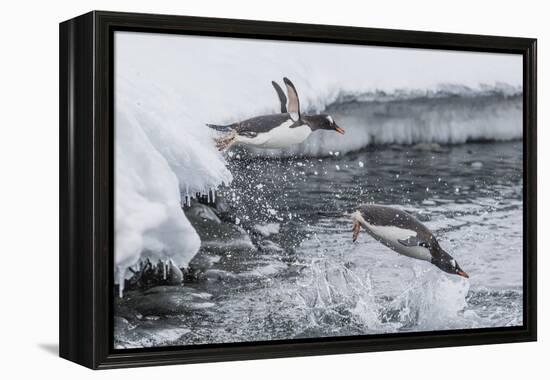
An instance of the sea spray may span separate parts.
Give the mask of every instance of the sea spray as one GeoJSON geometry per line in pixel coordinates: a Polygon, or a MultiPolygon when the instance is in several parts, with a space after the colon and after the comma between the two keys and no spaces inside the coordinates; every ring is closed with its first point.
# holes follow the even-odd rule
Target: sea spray
{"type": "Polygon", "coordinates": [[[432,330],[470,327],[468,319],[457,317],[467,306],[466,297],[470,288],[469,281],[458,277],[452,277],[441,272],[437,269],[431,269],[415,277],[407,289],[394,299],[388,309],[398,310],[398,321],[405,330],[412,327],[416,330],[432,330]]]}
{"type": "Polygon", "coordinates": [[[333,263],[323,259],[315,259],[308,266],[306,270],[302,272],[303,279],[298,280],[300,299],[309,309],[309,321],[315,321],[315,325],[332,324],[336,320],[352,318],[366,330],[379,330],[381,326],[378,316],[378,308],[372,290],[372,285],[370,277],[361,278],[341,262],[333,263]]]}

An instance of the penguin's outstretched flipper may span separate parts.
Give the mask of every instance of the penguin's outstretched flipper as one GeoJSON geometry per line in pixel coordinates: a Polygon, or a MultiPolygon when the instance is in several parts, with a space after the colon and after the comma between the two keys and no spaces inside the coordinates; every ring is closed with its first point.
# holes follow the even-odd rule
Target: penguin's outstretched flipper
{"type": "Polygon", "coordinates": [[[281,87],[275,81],[271,81],[274,88],[277,93],[280,103],[281,114],[282,113],[287,113],[287,98],[281,87]]]}
{"type": "Polygon", "coordinates": [[[235,126],[234,124],[226,125],[222,125],[206,124],[209,128],[222,132],[229,132],[233,130],[235,126]]]}
{"type": "Polygon", "coordinates": [[[422,239],[417,236],[411,236],[406,239],[398,239],[398,242],[404,246],[409,247],[419,246],[422,247],[429,249],[430,247],[430,243],[428,240],[422,239]]]}
{"type": "Polygon", "coordinates": [[[284,77],[283,79],[287,89],[288,97],[288,112],[293,121],[298,121],[300,118],[300,111],[299,98],[296,90],[292,82],[288,78],[284,77]]]}

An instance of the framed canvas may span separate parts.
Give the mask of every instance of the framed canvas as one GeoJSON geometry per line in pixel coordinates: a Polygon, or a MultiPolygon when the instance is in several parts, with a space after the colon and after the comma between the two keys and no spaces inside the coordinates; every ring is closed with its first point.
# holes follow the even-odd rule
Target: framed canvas
{"type": "Polygon", "coordinates": [[[534,39],[94,11],[60,24],[60,356],[91,368],[106,368],[532,341],[536,339],[536,48],[534,39]]]}

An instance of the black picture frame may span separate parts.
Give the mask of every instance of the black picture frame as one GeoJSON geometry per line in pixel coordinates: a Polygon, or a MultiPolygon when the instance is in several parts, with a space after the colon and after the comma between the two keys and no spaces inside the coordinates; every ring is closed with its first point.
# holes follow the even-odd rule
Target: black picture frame
{"type": "Polygon", "coordinates": [[[536,39],[394,30],[211,18],[94,11],[60,23],[60,308],[60,356],[93,369],[316,355],[453,346],[535,341],[537,328],[537,288],[536,225],[537,221],[536,138],[536,39]],[[363,45],[521,54],[523,58],[524,241],[523,246],[524,313],[523,326],[466,330],[406,333],[338,338],[328,338],[145,349],[114,350],[112,341],[113,257],[114,226],[113,209],[113,33],[120,30],[208,36],[241,37],[257,39],[302,41],[363,45]]]}

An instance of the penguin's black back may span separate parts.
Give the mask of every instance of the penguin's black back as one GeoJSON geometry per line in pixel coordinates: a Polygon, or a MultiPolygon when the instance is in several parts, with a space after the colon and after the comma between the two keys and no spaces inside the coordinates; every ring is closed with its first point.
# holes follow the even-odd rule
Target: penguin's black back
{"type": "Polygon", "coordinates": [[[259,116],[248,119],[241,122],[236,125],[233,129],[240,135],[246,136],[253,137],[261,133],[266,133],[288,121],[292,120],[287,112],[282,114],[276,114],[259,116]]]}
{"type": "Polygon", "coordinates": [[[378,226],[393,226],[414,231],[418,234],[419,237],[426,240],[430,239],[434,236],[431,231],[419,221],[410,214],[406,212],[389,206],[371,205],[364,205],[359,208],[363,218],[370,224],[378,226]]]}

